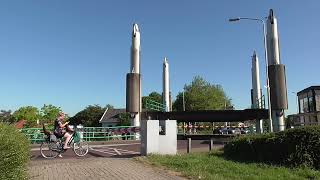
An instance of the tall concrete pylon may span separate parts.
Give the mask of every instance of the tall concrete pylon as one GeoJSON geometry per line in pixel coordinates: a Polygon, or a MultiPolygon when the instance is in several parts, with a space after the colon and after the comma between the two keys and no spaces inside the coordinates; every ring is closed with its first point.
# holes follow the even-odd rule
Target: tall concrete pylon
{"type": "MultiPolygon", "coordinates": [[[[169,71],[169,66],[167,58],[165,56],[163,63],[163,91],[162,95],[163,103],[165,109],[164,110],[165,112],[169,112],[170,110],[170,88],[169,71]]],[[[161,120],[159,121],[160,129],[160,134],[162,135],[166,134],[166,120],[161,120]]]]}
{"type": "Polygon", "coordinates": [[[284,110],[288,109],[287,94],[285,67],[283,64],[281,64],[280,58],[279,39],[277,21],[276,17],[275,17],[272,9],[270,9],[269,15],[266,23],[267,25],[267,32],[266,36],[267,44],[268,69],[269,80],[271,104],[272,118],[273,122],[272,123],[274,132],[282,131],[285,129],[284,114],[284,110]]]}
{"type": "MultiPolygon", "coordinates": [[[[252,67],[251,72],[252,70],[252,105],[254,109],[258,109],[262,108],[261,89],[260,82],[259,65],[259,61],[256,52],[254,51],[252,58],[252,67]]],[[[256,132],[259,133],[263,133],[263,120],[259,119],[257,119],[256,122],[256,132]]]]}
{"type": "Polygon", "coordinates": [[[140,126],[140,115],[142,110],[141,85],[140,63],[140,32],[139,28],[137,24],[133,24],[132,36],[131,57],[130,66],[130,70],[127,76],[126,100],[126,111],[129,112],[132,118],[132,122],[131,125],[134,126],[140,126]]]}
{"type": "Polygon", "coordinates": [[[170,88],[169,71],[169,66],[167,58],[165,56],[163,64],[163,103],[165,106],[165,111],[168,112],[170,111],[170,88]]]}

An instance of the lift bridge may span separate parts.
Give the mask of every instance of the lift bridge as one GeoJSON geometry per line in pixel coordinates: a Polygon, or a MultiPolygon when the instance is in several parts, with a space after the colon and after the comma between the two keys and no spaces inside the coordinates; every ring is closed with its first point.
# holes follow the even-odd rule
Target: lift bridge
{"type": "Polygon", "coordinates": [[[211,110],[189,111],[183,111],[165,112],[165,105],[156,101],[150,99],[146,99],[145,104],[147,111],[142,112],[141,120],[151,120],[155,119],[160,120],[166,120],[170,119],[179,121],[180,122],[241,122],[249,120],[262,119],[268,119],[268,109],[265,109],[265,101],[263,96],[260,100],[258,100],[262,108],[256,109],[253,106],[251,109],[237,110],[211,110]]]}
{"type": "Polygon", "coordinates": [[[268,117],[268,109],[245,109],[243,110],[213,110],[191,111],[185,111],[163,112],[160,111],[156,112],[142,112],[141,115],[141,119],[144,120],[176,120],[180,122],[241,122],[249,120],[262,119],[267,119],[268,117]]]}

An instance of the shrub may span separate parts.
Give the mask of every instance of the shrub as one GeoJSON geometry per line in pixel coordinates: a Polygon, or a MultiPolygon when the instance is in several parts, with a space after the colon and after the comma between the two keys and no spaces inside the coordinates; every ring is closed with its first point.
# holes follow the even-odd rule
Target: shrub
{"type": "Polygon", "coordinates": [[[302,166],[315,168],[320,170],[320,126],[310,126],[294,129],[286,130],[282,132],[266,134],[254,135],[250,135],[238,138],[227,144],[224,149],[224,153],[226,157],[232,159],[240,161],[256,162],[260,162],[283,165],[294,167],[302,166]]]}
{"type": "Polygon", "coordinates": [[[25,136],[12,126],[0,123],[0,179],[27,179],[26,166],[27,161],[28,163],[30,150],[29,149],[29,142],[25,136]]]}

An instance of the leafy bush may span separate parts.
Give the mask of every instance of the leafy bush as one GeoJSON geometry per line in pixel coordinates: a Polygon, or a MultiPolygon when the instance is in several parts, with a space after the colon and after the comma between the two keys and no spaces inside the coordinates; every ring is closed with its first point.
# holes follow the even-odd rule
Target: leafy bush
{"type": "Polygon", "coordinates": [[[300,166],[311,167],[318,169],[320,169],[320,126],[311,126],[294,129],[290,129],[282,132],[266,134],[256,135],[251,135],[238,138],[227,144],[224,149],[224,153],[226,157],[232,159],[240,161],[256,162],[260,162],[283,165],[294,167],[300,166]]]}
{"type": "Polygon", "coordinates": [[[27,179],[26,166],[27,161],[28,163],[30,150],[29,149],[29,142],[25,136],[12,126],[0,123],[0,179],[27,179]]]}

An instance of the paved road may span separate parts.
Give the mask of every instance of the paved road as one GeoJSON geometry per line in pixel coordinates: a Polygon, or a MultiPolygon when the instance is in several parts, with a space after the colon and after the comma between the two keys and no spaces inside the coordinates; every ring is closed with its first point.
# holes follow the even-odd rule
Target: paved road
{"type": "MultiPolygon", "coordinates": [[[[138,141],[122,141],[114,142],[110,141],[112,142],[96,142],[90,145],[89,153],[83,158],[104,157],[116,157],[127,158],[137,156],[141,155],[140,154],[140,142],[138,141]]],[[[198,140],[194,140],[193,142],[192,140],[192,151],[195,152],[208,152],[209,146],[207,141],[198,140]]],[[[183,140],[179,140],[178,143],[178,153],[186,153],[187,151],[187,141],[183,140]]],[[[32,160],[44,160],[44,159],[40,154],[39,147],[34,147],[32,150],[32,160]]],[[[76,158],[76,156],[72,150],[71,149],[69,150],[63,154],[63,158],[76,158]]],[[[214,148],[222,147],[222,145],[215,145],[214,148]]]]}
{"type": "MultiPolygon", "coordinates": [[[[155,180],[166,179],[184,179],[173,174],[157,168],[144,165],[131,157],[140,156],[140,141],[121,141],[119,142],[102,142],[90,144],[89,153],[84,157],[77,157],[71,149],[64,153],[62,158],[58,158],[50,160],[44,159],[40,154],[39,147],[34,147],[32,150],[32,156],[31,161],[28,167],[28,171],[30,179],[43,179],[45,180],[66,179],[124,179],[150,180],[157,179],[155,180]]],[[[201,151],[208,152],[208,142],[202,141],[192,141],[193,151],[201,151]]],[[[186,153],[187,141],[179,140],[178,143],[178,153],[186,153]]],[[[221,147],[221,145],[216,145],[215,148],[221,147]]]]}
{"type": "Polygon", "coordinates": [[[39,180],[54,180],[65,179],[72,180],[70,179],[83,180],[92,179],[125,180],[129,179],[132,180],[179,180],[184,178],[176,176],[172,173],[145,165],[133,159],[123,158],[87,158],[83,159],[59,159],[51,160],[33,161],[29,164],[28,169],[30,179],[39,180]]]}

